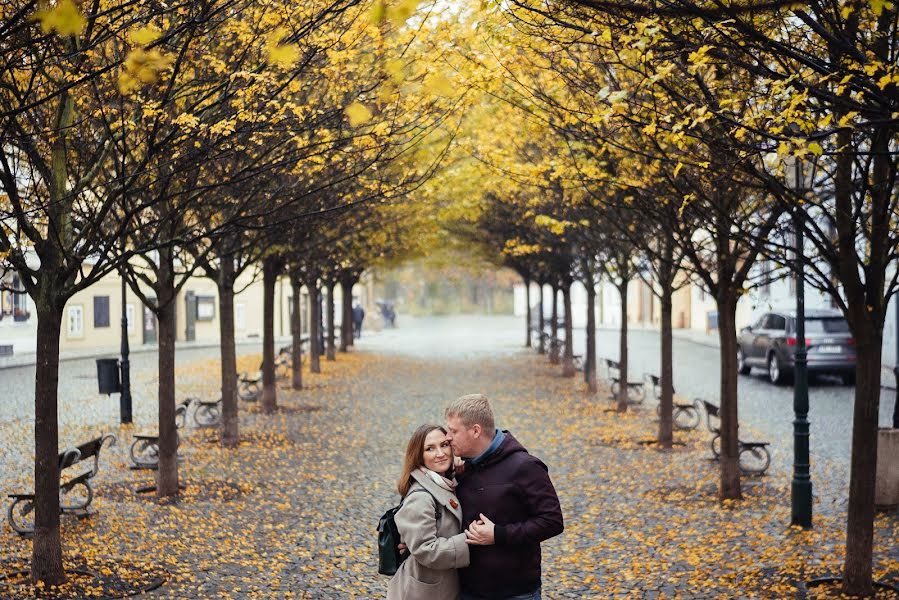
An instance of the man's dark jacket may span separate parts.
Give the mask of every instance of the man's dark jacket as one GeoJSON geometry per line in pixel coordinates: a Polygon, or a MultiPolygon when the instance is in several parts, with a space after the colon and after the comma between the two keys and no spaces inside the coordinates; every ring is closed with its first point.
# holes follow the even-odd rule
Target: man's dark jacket
{"type": "Polygon", "coordinates": [[[560,504],[544,463],[532,455],[507,431],[505,437],[494,453],[477,465],[466,464],[456,490],[463,512],[463,527],[467,528],[482,513],[495,523],[495,546],[470,546],[470,566],[459,571],[461,587],[466,593],[487,598],[502,598],[534,591],[541,583],[541,557],[540,542],[560,534],[564,527],[560,504]]]}

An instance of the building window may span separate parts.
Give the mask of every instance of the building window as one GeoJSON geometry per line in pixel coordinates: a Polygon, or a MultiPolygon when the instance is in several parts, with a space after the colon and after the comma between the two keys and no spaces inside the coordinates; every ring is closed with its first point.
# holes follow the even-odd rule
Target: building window
{"type": "Polygon", "coordinates": [[[135,310],[133,304],[126,304],[126,311],[127,331],[130,333],[134,331],[135,315],[135,310]]]}
{"type": "Polygon", "coordinates": [[[94,296],[93,301],[94,314],[93,327],[96,328],[105,328],[110,326],[110,301],[109,296],[94,296]]]}
{"type": "Polygon", "coordinates": [[[83,307],[80,305],[69,306],[67,313],[67,335],[71,338],[78,338],[83,337],[84,333],[83,326],[83,307]]]}
{"type": "Polygon", "coordinates": [[[235,330],[246,330],[246,305],[241,303],[237,303],[234,307],[235,319],[235,330]]]}
{"type": "Polygon", "coordinates": [[[212,321],[215,317],[215,304],[216,298],[213,296],[196,296],[196,321],[212,321]]]}

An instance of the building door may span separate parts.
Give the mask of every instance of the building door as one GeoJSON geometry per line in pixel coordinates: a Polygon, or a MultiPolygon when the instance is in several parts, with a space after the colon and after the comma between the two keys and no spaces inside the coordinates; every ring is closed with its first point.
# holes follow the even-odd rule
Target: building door
{"type": "Polygon", "coordinates": [[[186,312],[185,310],[186,319],[185,341],[195,341],[196,337],[196,329],[195,325],[197,316],[197,298],[194,291],[187,291],[185,294],[186,312]]]}
{"type": "MultiPolygon", "coordinates": [[[[157,323],[155,315],[145,304],[143,307],[143,344],[153,344],[157,343],[157,323]]],[[[150,302],[155,302],[155,298],[150,298],[150,302]]]]}

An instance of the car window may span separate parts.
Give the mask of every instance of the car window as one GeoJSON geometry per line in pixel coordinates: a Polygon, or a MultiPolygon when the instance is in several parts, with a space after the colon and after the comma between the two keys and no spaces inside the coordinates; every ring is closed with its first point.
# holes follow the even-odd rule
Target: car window
{"type": "Polygon", "coordinates": [[[781,331],[786,329],[786,321],[785,317],[778,315],[773,314],[769,316],[766,329],[775,330],[781,331]]]}
{"type": "Polygon", "coordinates": [[[849,333],[849,326],[845,319],[838,317],[832,318],[807,318],[805,322],[805,329],[806,333],[827,333],[831,334],[840,333],[849,333]]]}
{"type": "Polygon", "coordinates": [[[753,326],[753,329],[762,329],[766,328],[767,320],[769,316],[768,314],[763,314],[757,321],[753,326]]]}

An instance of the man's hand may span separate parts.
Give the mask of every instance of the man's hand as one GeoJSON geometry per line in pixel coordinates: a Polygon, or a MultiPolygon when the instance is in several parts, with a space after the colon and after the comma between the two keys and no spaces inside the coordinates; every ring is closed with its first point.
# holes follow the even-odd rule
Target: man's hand
{"type": "Polygon", "coordinates": [[[473,522],[465,532],[466,538],[466,543],[470,545],[492,545],[495,543],[494,530],[494,523],[484,515],[480,513],[480,519],[473,522]]]}
{"type": "Polygon", "coordinates": [[[407,547],[404,543],[400,542],[402,543],[398,544],[397,549],[400,555],[403,555],[407,553],[407,547]]]}

